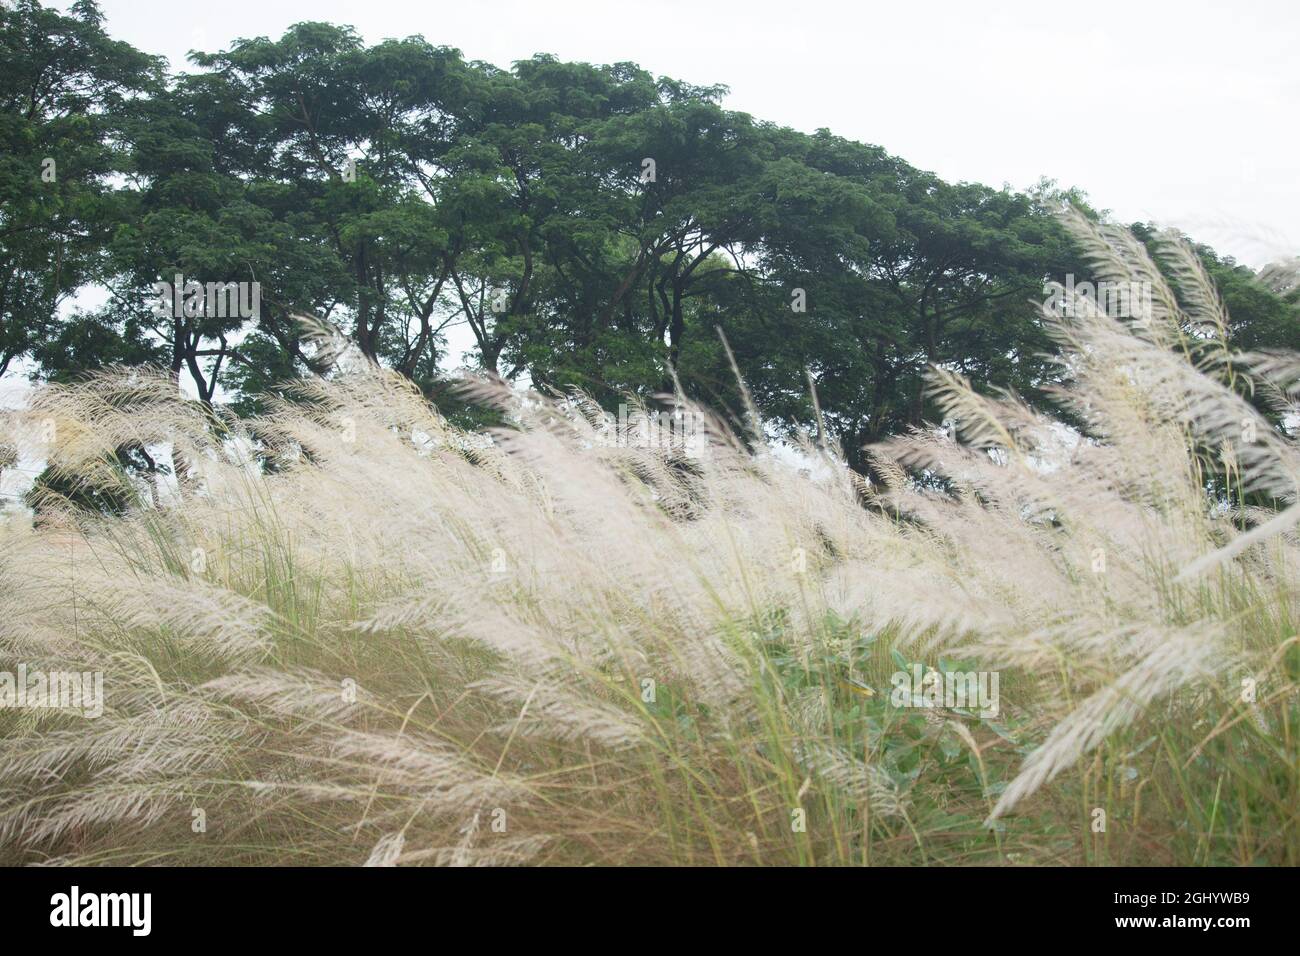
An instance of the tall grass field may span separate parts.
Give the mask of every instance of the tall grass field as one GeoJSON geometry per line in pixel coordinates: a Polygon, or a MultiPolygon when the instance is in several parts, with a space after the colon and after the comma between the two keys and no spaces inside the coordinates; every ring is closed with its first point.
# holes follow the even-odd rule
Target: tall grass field
{"type": "Polygon", "coordinates": [[[466,394],[504,423],[483,434],[453,428],[401,376],[364,363],[302,387],[256,421],[221,416],[181,397],[171,377],[127,370],[42,389],[9,423],[13,432],[50,438],[41,452],[78,490],[128,501],[116,516],[49,500],[37,520],[0,522],[0,672],[102,674],[101,713],[58,707],[0,707],[0,864],[467,865],[1295,865],[1300,863],[1300,447],[1247,399],[1265,397],[1286,420],[1300,385],[1300,355],[1233,353],[1219,299],[1190,250],[1170,242],[1156,258],[1122,229],[1066,216],[1101,280],[1148,283],[1151,307],[1136,319],[1115,319],[1085,297],[1043,315],[1061,348],[1061,388],[1050,408],[982,393],[949,369],[932,371],[945,421],[871,448],[871,478],[847,468],[838,450],[810,435],[795,455],[774,453],[755,411],[736,423],[678,398],[677,419],[699,425],[690,444],[640,441],[584,396],[525,394],[488,379],[465,383],[466,394]],[[104,465],[115,447],[168,448],[179,478],[173,487],[146,485],[104,465]]]}

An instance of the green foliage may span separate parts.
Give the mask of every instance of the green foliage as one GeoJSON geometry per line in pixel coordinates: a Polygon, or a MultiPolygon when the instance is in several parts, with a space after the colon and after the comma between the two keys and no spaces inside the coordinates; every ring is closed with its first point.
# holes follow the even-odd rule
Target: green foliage
{"type": "MultiPolygon", "coordinates": [[[[308,21],[277,38],[236,39],[223,51],[192,54],[196,71],[163,81],[156,61],[104,35],[95,5],[79,2],[67,17],[28,0],[3,13],[4,111],[0,118],[4,285],[0,287],[0,372],[21,355],[58,380],[103,364],[159,364],[190,380],[199,397],[251,413],[286,380],[331,369],[309,341],[301,316],[337,325],[367,359],[396,369],[449,408],[445,378],[453,329],[472,335],[469,365],[549,389],[581,388],[612,409],[629,392],[647,398],[673,384],[716,407],[739,409],[735,377],[716,330],[721,329],[766,420],[788,432],[816,427],[810,380],[831,433],[855,467],[865,468],[862,446],[939,416],[923,390],[926,368],[940,365],[981,384],[1042,399],[1056,379],[1037,307],[1045,278],[1089,272],[1050,215],[1054,204],[1086,198],[1045,181],[1028,193],[941,181],[874,146],[772,126],[719,104],[726,88],[692,86],[622,63],[600,67],[538,55],[503,71],[416,36],[367,46],[351,28],[308,21]],[[262,294],[256,319],[156,316],[151,285],[178,274],[200,282],[258,282],[262,294]],[[60,317],[59,303],[91,283],[111,291],[105,309],[60,317]],[[57,182],[39,182],[45,155],[58,158],[57,182]]],[[[1297,303],[1262,286],[1247,270],[1203,247],[1199,252],[1227,301],[1239,347],[1257,349],[1300,345],[1297,303]]]]}
{"type": "Polygon", "coordinates": [[[0,7],[0,375],[17,359],[43,347],[58,331],[56,318],[60,305],[81,287],[105,279],[112,269],[107,254],[113,230],[128,218],[128,194],[111,180],[126,165],[124,131],[142,96],[161,89],[160,62],[106,36],[96,4],[78,0],[66,15],[29,0],[0,7]]]}

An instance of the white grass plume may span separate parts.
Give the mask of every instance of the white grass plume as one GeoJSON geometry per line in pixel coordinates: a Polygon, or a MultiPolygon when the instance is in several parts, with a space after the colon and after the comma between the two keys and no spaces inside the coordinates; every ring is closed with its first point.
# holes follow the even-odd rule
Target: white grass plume
{"type": "MultiPolygon", "coordinates": [[[[889,651],[960,656],[1020,678],[1004,683],[1004,708],[1032,751],[994,803],[974,794],[981,818],[1010,815],[1160,703],[1177,716],[1181,694],[1273,657],[1247,636],[1295,620],[1297,539],[1287,528],[1300,466],[1293,440],[1246,400],[1256,378],[1281,409],[1295,395],[1300,359],[1232,355],[1222,305],[1192,256],[1173,245],[1153,257],[1126,232],[1068,219],[1102,279],[1153,283],[1153,313],[1126,323],[1081,303],[1073,320],[1043,317],[1061,345],[1059,401],[1086,430],[1083,435],[1011,396],[985,396],[955,374],[936,369],[933,388],[951,429],[921,428],[870,450],[880,486],[848,471],[825,439],[802,446],[818,467],[805,473],[746,447],[702,408],[706,455],[609,442],[613,420],[586,397],[519,396],[495,380],[468,386],[507,423],[486,437],[454,429],[400,376],[359,363],[303,385],[255,422],[227,420],[181,398],[167,376],[133,370],[39,392],[33,409],[59,423],[49,459],[67,476],[91,485],[123,482],[108,454],[130,444],[174,447],[186,479],[174,497],[139,494],[117,519],[64,512],[33,530],[0,525],[0,664],[86,662],[105,672],[106,714],[90,727],[67,715],[7,715],[0,734],[0,838],[25,860],[418,863],[856,861],[869,853],[862,822],[890,850],[922,840],[912,816],[951,797],[933,755],[902,771],[890,734],[904,716],[851,695],[889,680],[889,651]],[[1221,467],[1250,510],[1205,493],[1210,466],[1221,467]],[[789,826],[794,805],[817,815],[806,834],[789,826]],[[196,809],[210,822],[205,841],[190,838],[196,809]],[[250,467],[252,449],[276,467],[250,467]]],[[[950,712],[918,730],[932,743],[956,720],[956,751],[991,760],[1008,728],[950,712]]]]}

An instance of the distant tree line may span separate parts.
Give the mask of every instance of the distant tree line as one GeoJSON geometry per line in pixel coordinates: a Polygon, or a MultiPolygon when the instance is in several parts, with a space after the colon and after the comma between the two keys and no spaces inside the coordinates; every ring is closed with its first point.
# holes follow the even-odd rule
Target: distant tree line
{"type": "MultiPolygon", "coordinates": [[[[655,77],[630,62],[598,67],[539,55],[503,70],[413,37],[366,46],[350,27],[302,22],[277,39],[238,39],[224,52],[191,54],[196,72],[168,76],[161,61],[107,36],[96,4],[80,0],[66,14],[21,0],[0,10],[0,374],[22,358],[43,377],[66,378],[109,364],[158,364],[191,381],[203,401],[225,397],[242,413],[290,379],[325,371],[295,316],[305,314],[333,323],[368,357],[398,371],[454,413],[444,374],[449,328],[464,324],[473,335],[471,365],[554,389],[579,387],[606,404],[668,388],[674,370],[685,391],[714,406],[737,408],[736,386],[717,328],[725,333],[744,379],[765,416],[785,429],[813,426],[810,377],[831,431],[857,466],[862,445],[933,416],[922,382],[927,365],[945,365],[986,386],[1039,396],[1054,374],[1038,308],[1046,278],[1086,272],[1050,212],[1066,197],[1046,182],[1029,192],[945,182],[871,145],[783,128],[720,106],[725,90],[655,77]],[[178,275],[198,283],[259,283],[258,314],[156,309],[154,284],[178,275]],[[105,307],[67,312],[68,298],[89,285],[109,290],[105,307]]],[[[1234,317],[1234,332],[1247,347],[1300,347],[1297,295],[1271,292],[1247,269],[1199,248],[1234,317]]]]}

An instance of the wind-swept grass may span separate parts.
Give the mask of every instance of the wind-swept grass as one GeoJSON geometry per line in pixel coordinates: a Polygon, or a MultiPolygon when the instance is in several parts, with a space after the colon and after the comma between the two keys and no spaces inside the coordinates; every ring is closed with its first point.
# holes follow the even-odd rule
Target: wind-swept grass
{"type": "Polygon", "coordinates": [[[56,422],[53,464],[97,486],[127,480],[102,463],[121,445],[171,443],[182,474],[178,494],[145,495],[121,518],[68,513],[35,529],[0,528],[0,666],[104,672],[105,708],[98,720],[49,710],[0,710],[0,860],[8,862],[295,864],[1293,864],[1300,863],[1296,493],[1300,461],[1295,444],[1242,397],[1253,387],[1285,409],[1300,375],[1300,359],[1230,354],[1219,300],[1190,255],[1170,245],[1162,271],[1126,233],[1071,219],[1102,277],[1153,283],[1153,313],[1136,321],[1113,320],[1081,301],[1075,319],[1046,318],[1062,345],[1060,407],[1082,434],[1014,400],[983,397],[950,371],[934,373],[948,426],[900,437],[874,450],[876,485],[848,471],[832,450],[807,442],[804,470],[748,448],[713,418],[702,455],[609,443],[610,421],[591,403],[517,396],[488,382],[474,391],[511,423],[488,439],[455,430],[398,376],[370,368],[312,384],[258,422],[214,420],[165,378],[124,372],[40,392],[26,415],[56,422]],[[894,706],[890,676],[917,663],[942,671],[997,671],[1000,712],[894,706]]]}

